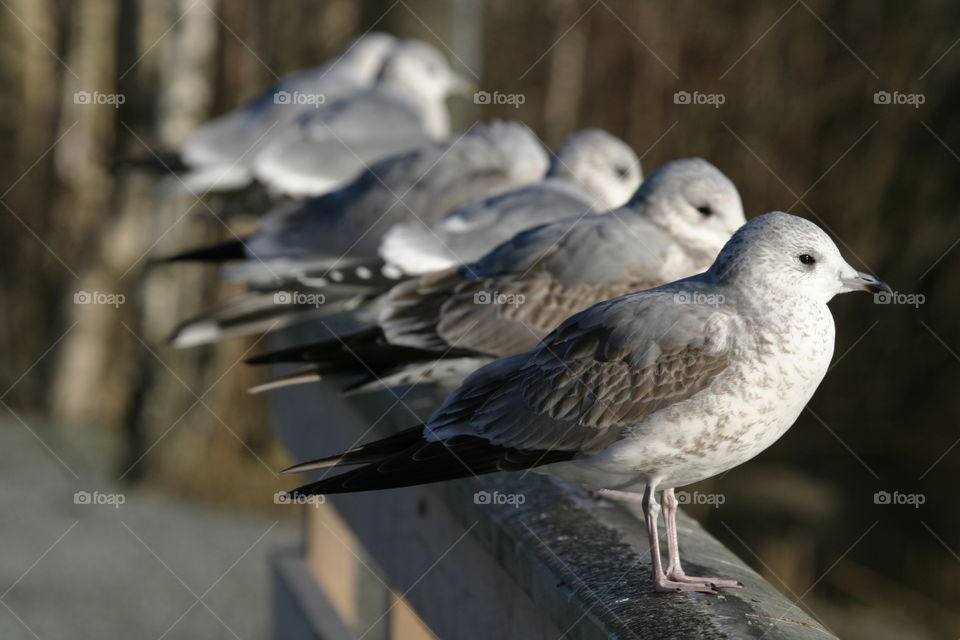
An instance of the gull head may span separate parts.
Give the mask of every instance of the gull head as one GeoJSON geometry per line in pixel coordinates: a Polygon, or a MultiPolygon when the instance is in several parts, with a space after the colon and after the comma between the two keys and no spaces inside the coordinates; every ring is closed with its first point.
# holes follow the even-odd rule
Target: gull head
{"type": "Polygon", "coordinates": [[[446,58],[434,46],[419,40],[404,40],[394,47],[384,63],[378,80],[380,84],[415,93],[432,100],[442,100],[452,93],[465,92],[472,88],[473,83],[455,72],[450,66],[446,58]]]}
{"type": "Polygon", "coordinates": [[[631,147],[618,138],[600,129],[587,129],[578,132],[566,139],[557,151],[549,175],[573,180],[583,187],[590,196],[607,208],[615,208],[624,204],[642,183],[641,162],[631,147]]]}
{"type": "Polygon", "coordinates": [[[546,151],[536,135],[525,125],[519,122],[503,121],[494,121],[473,126],[463,137],[476,137],[485,139],[491,149],[504,167],[508,169],[513,184],[527,184],[541,180],[549,168],[549,160],[546,151]]]}
{"type": "Polygon", "coordinates": [[[740,195],[733,182],[712,164],[700,158],[688,158],[672,161],[660,167],[646,178],[627,206],[665,230],[679,243],[687,248],[709,254],[711,258],[721,249],[734,232],[744,224],[745,218],[740,195]]]}
{"type": "Polygon", "coordinates": [[[776,291],[781,295],[797,295],[826,303],[837,294],[860,290],[876,293],[891,292],[890,286],[870,275],[857,271],[844,260],[832,239],[817,225],[805,219],[782,212],[771,212],[753,219],[739,230],[723,248],[709,272],[717,280],[754,293],[761,291],[776,291]]]}
{"type": "Polygon", "coordinates": [[[372,82],[395,46],[397,41],[395,37],[387,33],[372,31],[355,38],[343,51],[337,60],[335,67],[336,71],[348,74],[351,79],[363,83],[372,82]]]}

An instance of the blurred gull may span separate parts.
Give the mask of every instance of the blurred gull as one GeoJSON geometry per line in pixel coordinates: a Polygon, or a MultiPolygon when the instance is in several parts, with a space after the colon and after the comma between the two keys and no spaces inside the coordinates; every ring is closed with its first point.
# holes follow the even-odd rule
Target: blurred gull
{"type": "Polygon", "coordinates": [[[336,455],[293,467],[290,471],[357,467],[299,488],[292,495],[331,494],[415,485],[486,473],[534,468],[584,485],[602,497],[641,505],[646,519],[651,555],[652,587],[655,591],[716,593],[717,588],[741,587],[737,581],[687,575],[681,564],[675,517],[678,502],[673,489],[709,478],[750,460],[780,438],[797,418],[827,372],[834,348],[834,321],[826,303],[837,294],[855,290],[890,291],[885,284],[848,266],[829,237],[817,225],[782,212],[757,217],[735,234],[706,273],[660,287],[602,302],[568,319],[532,350],[496,361],[471,375],[424,424],[336,455]],[[657,526],[662,502],[666,526],[667,564],[662,563],[657,526]]]}
{"type": "MultiPolygon", "coordinates": [[[[225,276],[262,288],[281,287],[309,267],[319,267],[323,271],[351,266],[373,284],[381,275],[365,265],[368,259],[379,269],[376,251],[384,231],[394,224],[416,217],[433,220],[461,203],[542,180],[549,163],[545,151],[534,134],[520,123],[498,122],[478,126],[446,143],[427,143],[417,149],[376,163],[345,187],[333,193],[283,205],[264,215],[259,232],[244,240],[236,240],[171,256],[162,261],[243,261],[225,271],[225,276]]],[[[272,305],[272,292],[268,295],[252,293],[226,311],[220,307],[180,326],[174,337],[176,346],[187,346],[266,328],[261,312],[270,317],[297,309],[293,307],[272,305]],[[251,313],[259,318],[254,324],[245,324],[242,317],[251,313]]],[[[378,284],[378,292],[389,287],[378,284]]]]}
{"type": "Polygon", "coordinates": [[[323,96],[324,101],[333,102],[351,94],[366,90],[372,85],[385,60],[396,45],[396,38],[385,33],[370,32],[355,39],[331,61],[319,67],[293,73],[284,77],[241,107],[214,119],[200,127],[180,150],[180,161],[188,168],[185,173],[169,184],[170,189],[185,188],[193,191],[226,190],[242,187],[251,181],[251,164],[259,149],[276,133],[303,113],[314,110],[314,105],[300,100],[298,96],[323,96]]]}
{"type": "Polygon", "coordinates": [[[378,326],[333,339],[267,354],[252,359],[251,363],[284,362],[316,363],[308,370],[294,374],[289,382],[307,382],[327,373],[346,373],[360,376],[349,388],[356,392],[437,379],[461,377],[492,358],[529,350],[567,317],[597,302],[699,273],[709,266],[720,249],[745,220],[737,188],[721,171],[705,160],[697,158],[673,161],[654,171],[625,207],[601,214],[559,221],[524,231],[472,264],[447,269],[402,282],[390,291],[378,326]]]}
{"type": "Polygon", "coordinates": [[[380,248],[381,258],[408,274],[422,274],[478,259],[491,249],[524,229],[566,218],[572,218],[621,206],[634,194],[643,179],[640,162],[631,147],[603,130],[589,129],[574,134],[559,147],[544,181],[485,199],[454,210],[430,226],[414,221],[398,224],[386,233],[380,248]]]}
{"type": "Polygon", "coordinates": [[[443,55],[433,46],[417,40],[405,40],[392,49],[372,87],[336,100],[327,99],[306,111],[296,105],[297,117],[293,122],[273,133],[253,161],[254,175],[273,189],[295,196],[319,195],[343,186],[369,164],[428,141],[439,141],[450,136],[449,114],[444,100],[453,92],[462,90],[471,85],[452,70],[443,55]]]}

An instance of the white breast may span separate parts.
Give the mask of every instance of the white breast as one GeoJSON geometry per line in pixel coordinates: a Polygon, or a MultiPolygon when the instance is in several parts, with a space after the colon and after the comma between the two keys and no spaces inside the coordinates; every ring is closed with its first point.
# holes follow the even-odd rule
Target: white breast
{"type": "Polygon", "coordinates": [[[765,330],[747,326],[747,339],[730,364],[708,388],[689,399],[656,412],[634,427],[626,437],[600,454],[578,460],[570,464],[580,468],[574,475],[590,484],[603,483],[605,474],[622,486],[625,471],[629,470],[638,484],[654,480],[662,488],[686,485],[721,473],[754,457],[775,442],[793,424],[826,373],[833,352],[834,328],[832,316],[825,304],[802,300],[782,304],[765,330]]]}

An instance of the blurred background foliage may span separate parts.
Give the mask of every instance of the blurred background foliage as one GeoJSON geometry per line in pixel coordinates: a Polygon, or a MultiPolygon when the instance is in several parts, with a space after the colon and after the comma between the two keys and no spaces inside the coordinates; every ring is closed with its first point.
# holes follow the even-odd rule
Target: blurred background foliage
{"type": "Polygon", "coordinates": [[[244,394],[256,375],[236,363],[257,346],[255,339],[181,353],[163,343],[176,322],[231,292],[212,269],[191,265],[148,272],[147,256],[225,237],[227,223],[242,231],[251,222],[214,217],[215,198],[157,199],[152,176],[112,174],[113,158],[173,150],[204,119],[230,109],[285,72],[317,64],[369,27],[433,41],[485,91],[523,94],[521,106],[451,103],[460,129],[479,119],[520,119],[553,146],[578,127],[603,126],[638,149],[647,172],[674,157],[704,156],[728,174],[741,190],[748,217],[778,208],[812,218],[831,231],[852,264],[884,278],[899,292],[924,295],[923,305],[874,305],[866,296],[848,296],[833,302],[838,331],[836,363],[792,431],[756,461],[690,490],[723,494],[723,506],[689,506],[719,538],[841,636],[869,638],[956,638],[960,632],[960,524],[954,483],[960,471],[960,324],[958,314],[960,120],[956,116],[960,86],[960,14],[953,3],[799,0],[795,2],[574,0],[535,2],[444,0],[336,0],[265,3],[248,0],[6,0],[0,15],[0,130],[6,151],[0,158],[0,269],[3,408],[29,429],[35,416],[52,416],[69,434],[99,442],[124,478],[195,498],[248,505],[277,487],[272,471],[285,461],[269,432],[263,398],[244,394]],[[119,307],[73,304],[77,291],[121,292],[127,300],[119,307]],[[120,106],[75,104],[75,91],[121,93],[126,99],[120,106]],[[924,494],[922,507],[874,504],[877,491],[924,494]],[[675,91],[723,94],[720,106],[674,104],[675,91]],[[921,106],[875,104],[875,91],[923,94],[921,106]]]}

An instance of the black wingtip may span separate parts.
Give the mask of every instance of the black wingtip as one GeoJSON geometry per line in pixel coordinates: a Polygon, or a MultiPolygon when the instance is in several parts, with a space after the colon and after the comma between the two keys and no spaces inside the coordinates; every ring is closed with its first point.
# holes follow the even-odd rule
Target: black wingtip
{"type": "Polygon", "coordinates": [[[119,157],[113,159],[109,167],[110,172],[116,174],[124,173],[129,171],[144,170],[156,173],[183,173],[187,168],[178,152],[167,152],[155,155],[119,157]]]}
{"type": "Polygon", "coordinates": [[[234,260],[241,260],[246,258],[244,240],[233,240],[218,244],[186,251],[173,255],[149,259],[149,266],[178,262],[222,262],[234,260]]]}
{"type": "Polygon", "coordinates": [[[270,352],[246,358],[243,362],[248,365],[259,365],[283,363],[295,363],[303,361],[302,354],[305,348],[304,346],[298,346],[270,352]]]}

